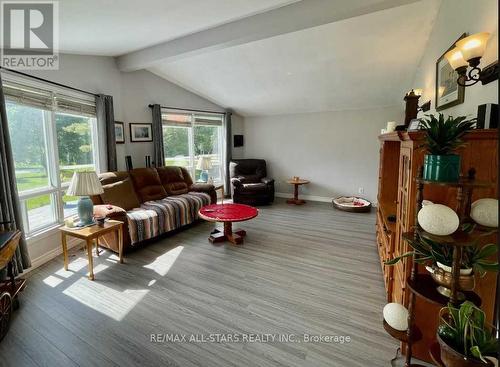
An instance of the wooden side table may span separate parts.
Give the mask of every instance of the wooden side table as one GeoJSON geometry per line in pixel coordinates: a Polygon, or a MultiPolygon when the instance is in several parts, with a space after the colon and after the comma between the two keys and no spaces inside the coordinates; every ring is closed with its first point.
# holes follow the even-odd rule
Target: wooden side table
{"type": "Polygon", "coordinates": [[[86,244],[88,258],[89,278],[90,280],[94,280],[92,251],[94,240],[96,244],[96,250],[97,256],[99,256],[98,243],[99,237],[107,233],[116,231],[117,232],[119,248],[119,262],[123,264],[123,245],[122,230],[123,224],[121,221],[109,220],[104,223],[104,226],[93,225],[88,227],[80,228],[76,228],[61,227],[61,236],[64,261],[64,268],[67,272],[68,265],[67,236],[70,236],[85,240],[86,244]]]}
{"type": "Polygon", "coordinates": [[[289,204],[301,205],[306,203],[306,201],[298,198],[298,188],[300,185],[309,184],[310,182],[309,180],[301,179],[289,179],[291,180],[287,180],[287,183],[294,185],[294,198],[292,199],[288,199],[287,202],[289,204]]]}

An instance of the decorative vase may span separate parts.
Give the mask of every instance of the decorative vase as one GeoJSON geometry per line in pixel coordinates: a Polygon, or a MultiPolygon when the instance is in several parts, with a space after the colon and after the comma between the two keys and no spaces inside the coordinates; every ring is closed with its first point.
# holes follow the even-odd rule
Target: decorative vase
{"type": "MultiPolygon", "coordinates": [[[[438,262],[437,265],[433,265],[432,267],[427,266],[426,269],[431,275],[432,278],[438,286],[436,288],[439,293],[446,297],[451,297],[451,288],[453,277],[452,272],[452,268],[438,262]]],[[[472,269],[460,269],[460,274],[459,278],[458,285],[459,290],[464,291],[470,291],[474,289],[475,285],[475,278],[472,269]]],[[[461,292],[457,292],[457,298],[461,300],[465,299],[465,295],[461,292]]]]}
{"type": "Polygon", "coordinates": [[[208,171],[206,170],[202,170],[202,172],[200,174],[200,179],[201,181],[206,183],[208,180],[208,171]]]}
{"type": "Polygon", "coordinates": [[[459,180],[460,170],[460,165],[461,157],[458,155],[425,155],[424,164],[424,171],[423,178],[426,180],[440,182],[456,182],[459,180]]]}
{"type": "Polygon", "coordinates": [[[80,225],[84,226],[93,223],[93,203],[89,197],[87,196],[82,196],[79,200],[77,206],[77,210],[80,221],[80,225]]]}
{"type": "Polygon", "coordinates": [[[446,367],[490,367],[494,365],[490,362],[486,363],[476,359],[468,358],[462,354],[458,352],[446,343],[438,334],[437,339],[440,346],[441,354],[441,359],[446,367]]]}

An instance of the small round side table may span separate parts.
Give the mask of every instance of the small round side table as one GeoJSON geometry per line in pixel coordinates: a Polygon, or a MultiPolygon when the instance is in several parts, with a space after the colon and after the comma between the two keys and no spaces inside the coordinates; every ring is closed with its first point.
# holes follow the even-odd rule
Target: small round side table
{"type": "Polygon", "coordinates": [[[298,198],[298,189],[300,185],[310,184],[309,183],[311,182],[309,180],[301,179],[289,179],[291,180],[287,180],[287,183],[294,185],[294,198],[292,199],[288,199],[287,202],[288,204],[301,205],[306,203],[306,201],[298,198]]]}

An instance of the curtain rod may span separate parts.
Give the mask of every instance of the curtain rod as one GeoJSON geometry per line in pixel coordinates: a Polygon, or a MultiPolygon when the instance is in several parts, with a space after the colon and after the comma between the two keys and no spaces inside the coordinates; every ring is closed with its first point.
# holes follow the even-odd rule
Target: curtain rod
{"type": "MultiPolygon", "coordinates": [[[[226,115],[227,114],[226,112],[222,112],[206,110],[190,109],[173,107],[163,106],[159,106],[164,109],[178,110],[192,112],[212,113],[215,114],[222,114],[226,115]]],[[[151,108],[155,105],[149,103],[148,107],[151,108]]]]}
{"type": "Polygon", "coordinates": [[[94,96],[97,96],[98,94],[90,92],[59,83],[42,78],[38,77],[25,73],[15,70],[10,69],[3,67],[0,66],[0,69],[3,69],[7,71],[27,77],[33,79],[44,82],[61,87],[75,91],[76,91],[94,96]]]}

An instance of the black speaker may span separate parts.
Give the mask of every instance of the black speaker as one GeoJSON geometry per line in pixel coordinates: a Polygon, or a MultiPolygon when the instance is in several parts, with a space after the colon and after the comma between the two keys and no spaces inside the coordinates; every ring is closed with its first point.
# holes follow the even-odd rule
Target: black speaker
{"type": "Polygon", "coordinates": [[[477,129],[493,129],[498,128],[498,104],[483,104],[478,106],[477,119],[477,129]]]}
{"type": "Polygon", "coordinates": [[[234,147],[242,147],[244,144],[244,136],[242,135],[234,135],[234,147]]]}

